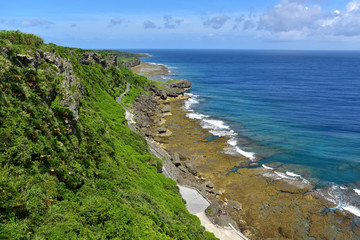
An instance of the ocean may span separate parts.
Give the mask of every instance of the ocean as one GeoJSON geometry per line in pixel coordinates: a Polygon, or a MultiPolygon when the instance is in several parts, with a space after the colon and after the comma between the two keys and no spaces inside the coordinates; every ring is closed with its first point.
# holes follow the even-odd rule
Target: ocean
{"type": "Polygon", "coordinates": [[[204,128],[209,128],[215,136],[231,135],[229,143],[233,150],[260,164],[260,167],[276,169],[280,177],[297,177],[312,182],[318,189],[328,189],[325,197],[338,204],[338,208],[346,209],[360,217],[360,52],[320,51],[275,51],[253,50],[129,50],[127,51],[149,53],[153,57],[141,59],[145,62],[152,62],[166,65],[169,69],[169,75],[157,80],[162,81],[169,79],[189,79],[192,83],[190,98],[184,106],[190,111],[187,116],[201,120],[204,128]]]}

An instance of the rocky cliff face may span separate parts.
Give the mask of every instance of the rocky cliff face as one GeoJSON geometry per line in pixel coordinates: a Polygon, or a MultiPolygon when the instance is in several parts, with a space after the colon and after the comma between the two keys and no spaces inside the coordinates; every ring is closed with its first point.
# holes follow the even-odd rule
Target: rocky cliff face
{"type": "Polygon", "coordinates": [[[140,64],[141,63],[139,58],[134,59],[136,60],[126,61],[125,61],[120,64],[124,67],[131,68],[136,66],[140,64]]]}
{"type": "Polygon", "coordinates": [[[45,63],[49,63],[53,65],[57,70],[57,74],[62,76],[63,80],[61,84],[61,88],[63,89],[62,93],[57,92],[54,88],[49,95],[44,96],[44,102],[49,104],[55,99],[57,95],[62,94],[61,98],[60,105],[64,107],[68,107],[71,112],[73,117],[70,121],[70,125],[73,131],[75,131],[75,126],[78,120],[79,116],[78,110],[79,106],[79,99],[84,97],[84,88],[80,80],[76,78],[71,61],[68,59],[58,56],[54,50],[50,52],[44,52],[39,48],[33,56],[18,54],[15,56],[18,61],[20,66],[25,67],[33,67],[35,71],[39,66],[45,63]]]}
{"type": "Polygon", "coordinates": [[[64,239],[97,239],[99,235],[108,239],[215,239],[213,235],[207,233],[187,210],[180,197],[175,183],[166,179],[158,173],[161,169],[161,160],[150,154],[145,139],[128,127],[124,114],[124,109],[115,101],[124,91],[128,82],[132,87],[124,99],[130,104],[149,82],[146,78],[132,74],[130,70],[124,67],[115,67],[115,57],[112,64],[107,53],[95,54],[86,50],[57,46],[53,44],[44,44],[40,37],[15,31],[0,31],[0,216],[0,238],[9,239],[55,239],[60,237],[64,239]],[[76,134],[71,128],[71,122],[76,123],[76,134]]]}
{"type": "Polygon", "coordinates": [[[91,60],[93,60],[95,63],[100,64],[104,68],[111,66],[117,67],[118,65],[118,60],[116,56],[106,56],[106,58],[105,59],[101,59],[101,55],[97,53],[93,52],[85,52],[87,53],[83,53],[81,59],[79,60],[81,64],[89,65],[91,60]]]}
{"type": "Polygon", "coordinates": [[[148,85],[146,89],[151,91],[155,93],[155,95],[160,97],[161,99],[166,100],[168,96],[169,97],[177,97],[183,95],[184,95],[185,92],[189,90],[191,86],[191,82],[185,79],[181,79],[183,80],[176,80],[166,84],[160,84],[162,85],[156,84],[148,85]]]}
{"type": "MultiPolygon", "coordinates": [[[[63,80],[61,84],[63,91],[59,92],[54,89],[42,99],[49,105],[58,95],[61,95],[60,105],[68,108],[72,113],[72,118],[69,123],[72,130],[75,131],[75,126],[79,117],[79,100],[84,97],[84,87],[80,80],[75,76],[73,66],[70,60],[60,56],[53,50],[49,52],[45,52],[41,49],[37,49],[35,53],[23,54],[18,54],[14,57],[8,57],[8,49],[2,47],[1,51],[6,58],[10,58],[18,62],[19,66],[31,68],[37,70],[42,64],[47,63],[52,64],[57,70],[57,75],[62,76],[63,80]]],[[[118,64],[117,56],[107,56],[102,59],[100,54],[93,52],[86,52],[79,56],[78,56],[80,64],[90,65],[92,61],[96,64],[100,64],[104,69],[110,66],[116,67],[118,64]]],[[[77,54],[73,50],[71,54],[77,54]]]]}

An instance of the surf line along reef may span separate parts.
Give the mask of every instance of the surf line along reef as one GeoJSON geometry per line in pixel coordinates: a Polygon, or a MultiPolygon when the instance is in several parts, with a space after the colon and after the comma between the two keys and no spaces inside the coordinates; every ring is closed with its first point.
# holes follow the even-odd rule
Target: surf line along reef
{"type": "MultiPolygon", "coordinates": [[[[177,181],[181,184],[193,186],[199,189],[207,197],[213,201],[218,203],[215,208],[209,208],[208,215],[226,216],[235,221],[238,227],[245,235],[251,239],[359,239],[360,229],[357,217],[348,212],[338,210],[330,211],[326,210],[337,205],[323,198],[320,190],[304,179],[294,177],[280,178],[284,173],[274,171],[271,167],[262,167],[252,160],[238,154],[227,154],[225,150],[230,147],[231,136],[216,136],[211,133],[211,129],[205,128],[200,118],[191,117],[193,113],[186,107],[195,100],[193,94],[188,94],[167,98],[165,85],[159,81],[156,88],[150,87],[157,97],[144,96],[138,99],[133,107],[137,127],[143,131],[144,135],[156,142],[167,151],[173,155],[172,164],[178,169],[177,181]]],[[[153,72],[148,67],[153,65],[156,71],[163,68],[152,64],[141,63],[147,65],[146,70],[153,77],[153,72]]],[[[141,70],[141,65],[132,69],[139,74],[145,74],[141,70]]],[[[167,74],[168,72],[165,68],[160,74],[167,74]]],[[[217,223],[221,224],[222,220],[218,218],[217,223]]]]}

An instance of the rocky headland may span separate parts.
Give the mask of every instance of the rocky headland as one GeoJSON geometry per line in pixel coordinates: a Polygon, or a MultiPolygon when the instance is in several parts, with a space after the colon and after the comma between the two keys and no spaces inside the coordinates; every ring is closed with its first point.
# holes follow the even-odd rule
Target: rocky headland
{"type": "MultiPolygon", "coordinates": [[[[155,143],[166,151],[169,157],[165,160],[164,165],[168,167],[173,177],[179,184],[197,188],[214,203],[206,211],[209,218],[217,225],[226,226],[230,223],[251,239],[360,239],[360,225],[356,218],[349,213],[337,210],[327,211],[330,207],[335,207],[334,203],[329,203],[311,183],[305,180],[290,178],[280,178],[272,169],[259,166],[244,156],[233,154],[228,154],[224,151],[228,146],[229,137],[215,137],[206,129],[201,126],[200,120],[187,118],[188,111],[183,107],[185,102],[189,97],[183,94],[191,87],[190,81],[183,80],[164,84],[150,85],[146,88],[152,93],[137,99],[133,109],[137,126],[150,141],[155,143]]],[[[281,163],[274,163],[270,166],[281,165],[281,163]]]]}

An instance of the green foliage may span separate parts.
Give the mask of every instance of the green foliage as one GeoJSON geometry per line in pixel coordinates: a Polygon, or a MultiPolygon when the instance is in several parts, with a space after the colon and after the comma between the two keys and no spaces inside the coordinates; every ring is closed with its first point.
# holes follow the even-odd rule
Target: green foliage
{"type": "Polygon", "coordinates": [[[148,57],[148,55],[146,54],[138,53],[134,53],[124,52],[116,50],[97,50],[97,52],[101,53],[105,53],[117,56],[119,58],[135,58],[148,57]]]}
{"type": "Polygon", "coordinates": [[[105,55],[110,55],[108,54],[114,55],[118,57],[118,62],[120,67],[123,63],[137,60],[140,58],[149,56],[148,54],[138,53],[134,53],[124,52],[116,50],[97,50],[98,53],[105,55]]]}
{"type": "Polygon", "coordinates": [[[35,35],[30,33],[23,33],[17,30],[18,31],[12,31],[4,30],[0,32],[0,39],[6,39],[10,41],[14,44],[19,44],[37,46],[41,45],[44,43],[43,39],[38,36],[35,35]]]}
{"type": "Polygon", "coordinates": [[[0,48],[6,42],[7,48],[12,49],[7,56],[0,55],[0,239],[181,239],[214,239],[213,235],[205,231],[198,219],[187,211],[181,199],[175,182],[158,173],[162,166],[162,162],[150,154],[145,139],[128,128],[124,116],[124,109],[114,100],[125,90],[126,82],[131,83],[131,92],[126,98],[129,105],[149,81],[143,77],[132,74],[128,69],[109,67],[105,70],[98,64],[83,65],[78,62],[85,50],[66,48],[50,44],[41,45],[42,52],[53,51],[60,57],[71,61],[76,79],[68,89],[63,83],[67,81],[60,73],[59,68],[43,60],[36,70],[31,67],[21,67],[11,60],[18,51],[26,51],[30,56],[38,50],[15,40],[11,43],[0,40],[0,48]],[[70,99],[75,103],[79,119],[75,119],[74,111],[63,102],[65,98],[70,99]]]}

